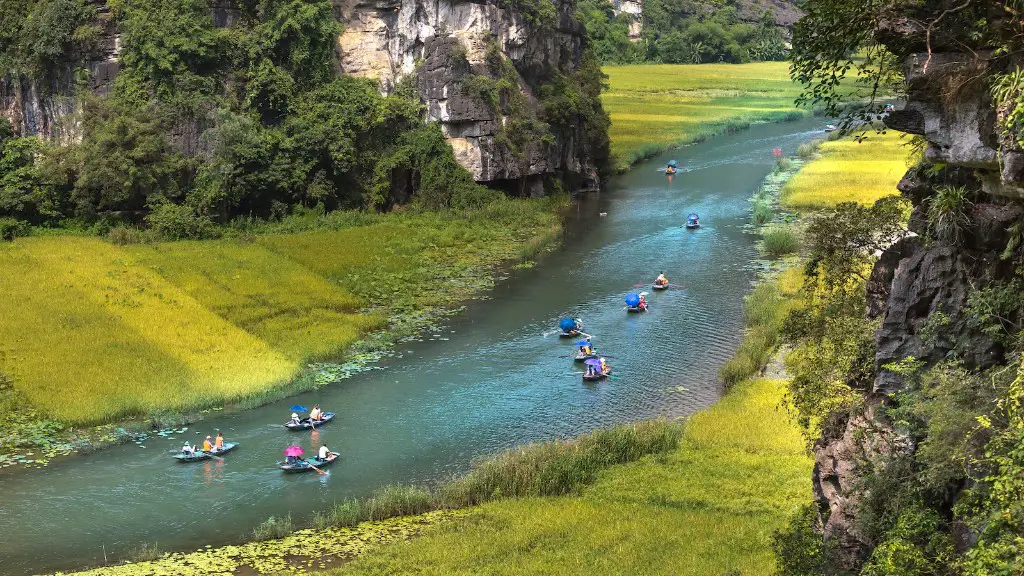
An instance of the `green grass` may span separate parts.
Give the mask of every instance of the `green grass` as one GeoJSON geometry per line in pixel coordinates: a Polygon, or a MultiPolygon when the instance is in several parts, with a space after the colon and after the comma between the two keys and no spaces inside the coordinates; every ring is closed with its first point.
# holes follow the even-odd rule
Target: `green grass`
{"type": "Polygon", "coordinates": [[[652,64],[616,66],[607,66],[602,69],[609,77],[609,90],[602,95],[602,102],[612,121],[610,133],[612,151],[621,168],[680,144],[701,140],[719,132],[741,128],[757,121],[776,121],[801,117],[805,112],[796,109],[794,101],[799,93],[799,86],[790,81],[787,62],[768,62],[749,64],[660,65],[652,64]]]}
{"type": "Polygon", "coordinates": [[[778,225],[765,226],[761,231],[761,238],[760,245],[761,249],[767,256],[775,258],[794,253],[800,248],[800,238],[793,226],[789,225],[778,224],[778,225]]]}
{"type": "Polygon", "coordinates": [[[798,267],[791,267],[781,272],[777,278],[760,282],[751,294],[744,299],[744,313],[746,328],[743,339],[735,355],[719,369],[719,377],[727,387],[754,376],[764,369],[776,349],[783,323],[793,305],[794,299],[802,284],[802,272],[798,267]]]}
{"type": "Polygon", "coordinates": [[[785,208],[800,211],[830,208],[842,202],[852,201],[870,205],[880,198],[894,193],[896,185],[907,170],[912,155],[907,138],[901,138],[899,133],[890,131],[885,134],[869,133],[868,139],[858,143],[850,137],[822,142],[818,152],[820,156],[807,164],[783,187],[781,201],[785,208]]]}
{"type": "Polygon", "coordinates": [[[743,574],[771,574],[774,562],[770,548],[771,531],[782,527],[792,510],[810,498],[810,464],[799,429],[779,404],[785,389],[784,382],[756,379],[739,384],[715,406],[694,416],[686,425],[680,447],[665,455],[648,457],[601,472],[596,483],[577,496],[502,500],[478,507],[465,520],[429,527],[419,538],[389,545],[362,557],[331,574],[573,574],[588,573],[635,574],[722,575],[733,569],[743,574]]]}
{"type": "Polygon", "coordinates": [[[69,425],[92,424],[166,411],[191,411],[228,402],[253,401],[281,394],[310,360],[335,358],[371,330],[388,325],[399,315],[415,309],[423,318],[437,309],[458,305],[492,283],[492,269],[499,263],[533,257],[561,233],[558,212],[565,198],[535,200],[502,199],[473,213],[339,213],[301,218],[265,228],[295,233],[243,234],[233,239],[116,246],[95,238],[66,236],[31,237],[0,244],[0,293],[4,294],[0,335],[0,371],[11,377],[14,388],[38,410],[39,418],[55,418],[69,425]]]}

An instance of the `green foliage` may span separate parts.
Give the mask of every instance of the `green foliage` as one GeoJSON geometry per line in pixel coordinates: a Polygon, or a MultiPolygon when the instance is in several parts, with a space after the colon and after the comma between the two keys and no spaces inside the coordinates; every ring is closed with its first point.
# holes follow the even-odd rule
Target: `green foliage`
{"type": "Polygon", "coordinates": [[[146,221],[155,236],[160,239],[167,240],[195,239],[209,236],[213,231],[213,223],[206,217],[196,213],[191,206],[166,202],[161,202],[154,207],[146,217],[146,221]]]}
{"type": "Polygon", "coordinates": [[[944,185],[936,187],[934,194],[927,199],[928,232],[936,238],[949,244],[958,245],[962,243],[970,223],[967,212],[971,205],[966,188],[962,186],[955,186],[944,185]]]}
{"type": "Polygon", "coordinates": [[[580,19],[586,30],[588,42],[593,49],[596,59],[602,64],[623,64],[638,63],[645,60],[646,52],[644,44],[630,41],[629,28],[634,19],[632,15],[624,13],[615,16],[611,2],[603,0],[580,0],[577,4],[580,19]]]}
{"type": "Polygon", "coordinates": [[[294,530],[291,514],[281,517],[271,516],[265,521],[254,528],[252,532],[252,540],[257,541],[262,541],[281,538],[289,536],[294,530]]]}
{"type": "Polygon", "coordinates": [[[1020,296],[1024,287],[1024,271],[1019,269],[1011,280],[991,284],[982,289],[972,290],[968,297],[967,310],[970,326],[980,330],[1008,348],[1017,343],[1024,326],[1024,318],[1021,311],[1024,306],[1020,296]]]}
{"type": "Polygon", "coordinates": [[[36,137],[18,138],[0,138],[0,216],[9,216],[26,222],[37,223],[59,214],[65,208],[59,187],[54,180],[58,175],[48,171],[38,160],[45,153],[48,147],[43,141],[36,137]]]}
{"type": "Polygon", "coordinates": [[[11,241],[16,237],[24,235],[26,232],[26,227],[24,223],[13,218],[5,217],[0,217],[0,241],[11,241]]]}
{"type": "Polygon", "coordinates": [[[780,576],[840,576],[833,571],[825,572],[832,569],[834,550],[830,543],[825,541],[819,532],[820,524],[816,507],[810,503],[801,507],[792,517],[788,526],[784,529],[775,532],[772,537],[772,547],[778,563],[777,573],[780,576]]]}
{"type": "Polygon", "coordinates": [[[953,562],[955,554],[952,538],[946,530],[945,522],[935,510],[917,505],[908,507],[900,513],[893,528],[886,534],[886,539],[876,547],[861,574],[867,576],[952,576],[957,574],[953,562]]]}
{"type": "Polygon", "coordinates": [[[122,42],[120,57],[122,67],[117,80],[121,93],[133,102],[144,104],[151,95],[162,101],[173,101],[176,107],[189,108],[200,98],[213,95],[220,85],[216,74],[226,63],[225,32],[214,27],[209,0],[118,0],[110,5],[118,18],[122,42]]]}
{"type": "Polygon", "coordinates": [[[800,247],[800,240],[798,235],[792,226],[786,225],[772,225],[764,228],[761,232],[761,240],[760,245],[761,249],[767,256],[776,258],[797,252],[800,247]]]}
{"type": "Polygon", "coordinates": [[[827,116],[844,116],[843,127],[847,127],[855,121],[873,119],[885,106],[877,100],[884,97],[898,96],[903,92],[901,59],[875,42],[875,29],[886,10],[894,7],[897,3],[891,0],[873,0],[866,2],[851,0],[809,0],[800,6],[806,14],[794,26],[791,74],[794,80],[803,85],[804,89],[798,100],[800,104],[822,108],[827,116]]]}
{"type": "Polygon", "coordinates": [[[774,215],[774,212],[771,204],[766,201],[756,201],[752,210],[752,222],[756,225],[760,226],[770,222],[774,215]]]}
{"type": "Polygon", "coordinates": [[[167,138],[166,120],[158,114],[121,102],[110,102],[88,98],[85,103],[82,144],[74,150],[72,172],[76,177],[71,195],[78,214],[89,216],[108,210],[142,210],[151,198],[181,198],[183,182],[189,173],[190,161],[172,150],[167,138]]]}
{"type": "MultiPolygon", "coordinates": [[[[22,73],[34,79],[45,80],[55,73],[58,65],[69,62],[74,58],[88,56],[94,49],[100,33],[99,20],[96,8],[84,0],[3,0],[0,6],[0,69],[22,73]]],[[[48,84],[43,82],[44,89],[48,89],[48,84]]]]}

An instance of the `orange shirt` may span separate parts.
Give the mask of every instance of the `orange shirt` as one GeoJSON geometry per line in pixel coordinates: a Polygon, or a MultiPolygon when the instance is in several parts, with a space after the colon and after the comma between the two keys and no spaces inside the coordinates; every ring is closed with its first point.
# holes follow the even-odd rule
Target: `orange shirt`
{"type": "Polygon", "coordinates": [[[209,439],[205,439],[204,442],[203,447],[204,451],[211,451],[213,448],[212,444],[210,443],[209,439]]]}
{"type": "Polygon", "coordinates": [[[223,438],[221,437],[217,437],[215,441],[215,448],[219,450],[223,448],[223,443],[224,445],[223,438]]]}

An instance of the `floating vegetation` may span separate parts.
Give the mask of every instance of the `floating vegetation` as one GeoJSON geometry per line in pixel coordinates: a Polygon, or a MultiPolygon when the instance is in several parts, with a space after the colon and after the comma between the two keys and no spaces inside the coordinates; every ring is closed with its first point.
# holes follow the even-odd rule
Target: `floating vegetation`
{"type": "MultiPolygon", "coordinates": [[[[216,548],[204,548],[191,553],[166,553],[156,560],[98,568],[75,573],[80,576],[131,576],[156,575],[195,576],[213,574],[252,573],[264,574],[285,573],[303,573],[321,570],[354,558],[375,546],[410,538],[429,525],[448,521],[468,515],[470,511],[459,510],[455,511],[437,511],[411,517],[404,517],[363,523],[353,527],[318,530],[309,529],[297,531],[284,538],[216,548]]],[[[156,549],[155,545],[141,548],[148,551],[156,549]]]]}

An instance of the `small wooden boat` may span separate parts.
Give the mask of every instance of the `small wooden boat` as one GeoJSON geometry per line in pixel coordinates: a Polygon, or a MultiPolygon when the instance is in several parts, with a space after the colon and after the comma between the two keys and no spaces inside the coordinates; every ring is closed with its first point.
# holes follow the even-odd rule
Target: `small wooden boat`
{"type": "Polygon", "coordinates": [[[581,332],[578,330],[572,330],[567,332],[565,331],[561,332],[559,335],[560,338],[569,338],[581,336],[581,332]]]}
{"type": "Polygon", "coordinates": [[[574,358],[574,362],[584,362],[589,359],[598,358],[600,357],[596,354],[586,354],[578,353],[574,358]]]}
{"type": "Polygon", "coordinates": [[[670,284],[660,284],[654,283],[656,284],[652,284],[652,289],[655,290],[664,290],[668,288],[670,284]]]}
{"type": "Polygon", "coordinates": [[[637,313],[646,312],[649,308],[645,305],[641,306],[639,305],[637,306],[627,306],[626,309],[628,313],[637,313]]]}
{"type": "Polygon", "coordinates": [[[225,442],[220,450],[214,448],[210,453],[215,456],[220,456],[232,450],[238,446],[239,442],[225,442]]]}
{"type": "Polygon", "coordinates": [[[335,417],[335,413],[331,412],[324,412],[322,418],[318,421],[314,425],[308,417],[301,419],[298,424],[291,421],[287,422],[283,426],[291,430],[297,431],[304,430],[308,430],[315,427],[319,427],[331,421],[335,417]]]}
{"type": "Polygon", "coordinates": [[[284,462],[279,462],[279,467],[285,472],[296,473],[313,471],[313,467],[320,468],[327,466],[333,463],[340,455],[337,453],[332,452],[327,459],[322,460],[316,457],[305,459],[299,459],[292,463],[284,462]]]}
{"type": "Polygon", "coordinates": [[[602,380],[608,377],[612,373],[610,368],[604,371],[600,371],[592,373],[584,373],[582,377],[584,381],[595,381],[602,380]]]}
{"type": "Polygon", "coordinates": [[[180,462],[196,462],[206,460],[212,458],[212,454],[204,451],[197,451],[191,455],[187,455],[183,453],[179,453],[172,456],[180,462]]]}
{"type": "Polygon", "coordinates": [[[200,450],[191,455],[186,455],[182,453],[175,454],[173,457],[181,462],[194,462],[206,460],[215,457],[221,456],[232,450],[238,446],[238,442],[226,442],[220,450],[215,449],[210,451],[206,451],[200,450]]]}

